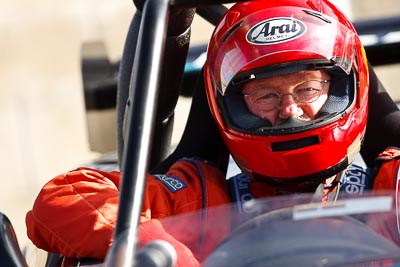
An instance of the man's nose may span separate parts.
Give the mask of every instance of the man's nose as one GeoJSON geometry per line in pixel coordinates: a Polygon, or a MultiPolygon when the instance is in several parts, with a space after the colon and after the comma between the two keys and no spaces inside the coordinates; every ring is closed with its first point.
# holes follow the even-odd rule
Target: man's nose
{"type": "Polygon", "coordinates": [[[297,117],[301,115],[299,111],[299,109],[295,100],[294,95],[290,94],[284,94],[286,95],[282,95],[281,99],[280,108],[280,112],[281,118],[284,118],[297,117]]]}

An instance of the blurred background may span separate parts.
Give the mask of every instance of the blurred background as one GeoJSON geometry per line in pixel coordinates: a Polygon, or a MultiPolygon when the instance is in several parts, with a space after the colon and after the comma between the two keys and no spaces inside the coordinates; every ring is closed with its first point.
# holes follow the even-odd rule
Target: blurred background
{"type": "MultiPolygon", "coordinates": [[[[45,182],[59,174],[85,164],[100,156],[100,152],[92,151],[93,146],[87,137],[96,129],[89,125],[87,120],[90,116],[85,111],[81,65],[84,44],[102,42],[104,51],[111,62],[116,62],[120,59],[128,27],[135,9],[132,1],[126,0],[17,0],[15,1],[3,1],[0,11],[0,115],[1,128],[0,133],[0,163],[2,192],[0,196],[0,210],[8,216],[15,228],[19,242],[22,247],[29,243],[26,235],[25,214],[30,209],[37,194],[45,182]]],[[[336,0],[337,4],[345,11],[352,20],[400,15],[400,2],[396,0],[336,0]]],[[[377,68],[378,75],[386,88],[396,99],[400,99],[396,77],[400,72],[400,67],[392,65],[377,68]]],[[[192,36],[192,44],[206,42],[212,30],[212,26],[197,16],[193,25],[193,33],[201,33],[192,36]]],[[[172,141],[177,142],[183,128],[190,101],[183,98],[178,105],[178,114],[182,114],[182,119],[176,118],[176,130],[172,141]]],[[[107,111],[96,118],[115,122],[115,112],[107,111]]],[[[99,129],[97,137],[108,136],[115,135],[115,128],[99,129]]],[[[116,142],[107,145],[107,151],[115,149],[116,142]]]]}

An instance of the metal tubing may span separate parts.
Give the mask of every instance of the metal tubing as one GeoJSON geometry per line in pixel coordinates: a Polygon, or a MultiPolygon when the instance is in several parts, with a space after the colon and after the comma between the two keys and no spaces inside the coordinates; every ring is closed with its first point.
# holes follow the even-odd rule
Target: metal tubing
{"type": "Polygon", "coordinates": [[[150,155],[150,147],[153,134],[153,130],[158,92],[161,62],[163,57],[168,20],[168,0],[146,0],[143,11],[134,65],[133,64],[130,86],[130,91],[131,107],[128,115],[127,132],[124,153],[122,159],[122,177],[120,189],[120,199],[117,224],[115,234],[115,241],[123,232],[128,231],[128,242],[125,259],[121,266],[133,266],[134,256],[136,252],[137,232],[142,206],[142,200],[144,192],[144,188],[150,155]]]}

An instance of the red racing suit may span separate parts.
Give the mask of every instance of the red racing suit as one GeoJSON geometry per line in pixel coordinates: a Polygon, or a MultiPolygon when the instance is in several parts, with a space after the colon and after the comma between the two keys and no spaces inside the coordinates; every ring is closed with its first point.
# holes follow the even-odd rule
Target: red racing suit
{"type": "MultiPolygon", "coordinates": [[[[113,241],[113,233],[116,223],[118,207],[118,198],[120,182],[120,172],[106,172],[85,168],[80,168],[56,177],[47,183],[40,192],[31,211],[27,213],[26,220],[28,236],[36,246],[49,252],[62,254],[67,257],[80,258],[86,257],[103,259],[111,245],[113,241]]],[[[182,159],[174,164],[165,175],[148,175],[146,183],[140,226],[139,243],[143,244],[150,240],[157,239],[163,239],[168,241],[176,248],[178,255],[177,266],[199,266],[202,257],[193,252],[197,249],[183,240],[179,241],[164,231],[159,220],[171,216],[229,203],[231,199],[225,176],[215,167],[210,163],[194,159],[182,159]]],[[[400,150],[396,148],[388,148],[378,157],[379,171],[375,178],[372,190],[393,190],[399,186],[400,150]]],[[[398,218],[393,218],[393,222],[389,222],[393,227],[378,225],[374,226],[386,237],[400,244],[399,235],[395,226],[398,218]]],[[[276,194],[276,189],[251,181],[250,189],[258,197],[272,196],[276,194]]]]}

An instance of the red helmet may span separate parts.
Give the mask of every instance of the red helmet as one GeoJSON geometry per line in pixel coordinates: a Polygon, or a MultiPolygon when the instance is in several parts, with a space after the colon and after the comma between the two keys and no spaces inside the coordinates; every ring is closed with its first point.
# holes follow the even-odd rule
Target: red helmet
{"type": "Polygon", "coordinates": [[[320,181],[340,172],[350,164],[358,153],[365,133],[367,117],[368,88],[369,88],[367,63],[364,50],[352,24],[336,7],[326,0],[277,0],[273,1],[255,1],[238,3],[227,12],[216,27],[209,44],[204,77],[209,106],[225,142],[234,159],[243,172],[251,178],[263,181],[273,181],[281,183],[320,181]],[[246,82],[273,76],[296,72],[303,70],[324,70],[329,72],[331,79],[328,99],[314,120],[304,121],[293,119],[274,127],[267,121],[253,115],[248,111],[240,90],[246,82]]]}

